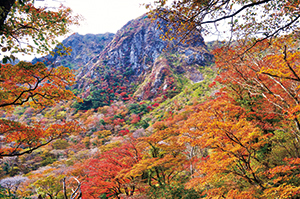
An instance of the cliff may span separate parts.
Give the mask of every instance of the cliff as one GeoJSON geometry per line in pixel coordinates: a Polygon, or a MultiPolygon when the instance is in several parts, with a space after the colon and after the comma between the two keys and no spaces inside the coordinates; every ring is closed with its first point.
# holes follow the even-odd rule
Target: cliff
{"type": "MultiPolygon", "coordinates": [[[[126,87],[128,94],[125,98],[128,96],[135,97],[139,99],[151,99],[161,95],[165,95],[172,89],[178,89],[178,78],[186,78],[193,82],[200,82],[203,78],[198,67],[202,67],[213,61],[213,56],[209,53],[199,32],[195,31],[190,44],[177,44],[179,41],[164,41],[160,38],[166,28],[166,23],[161,18],[155,21],[151,21],[146,14],[134,20],[130,21],[119,30],[111,41],[95,58],[80,69],[77,76],[78,83],[75,87],[91,105],[91,99],[95,99],[100,96],[104,89],[110,89],[110,93],[105,96],[106,100],[112,101],[121,98],[118,96],[112,96],[113,93],[118,95],[123,91],[117,87],[126,87]]],[[[166,97],[173,97],[171,95],[166,97]]]]}

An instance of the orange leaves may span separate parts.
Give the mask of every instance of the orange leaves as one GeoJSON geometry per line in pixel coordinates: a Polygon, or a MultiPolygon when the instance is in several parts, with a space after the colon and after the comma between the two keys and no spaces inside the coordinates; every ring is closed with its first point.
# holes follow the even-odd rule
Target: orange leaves
{"type": "Polygon", "coordinates": [[[284,183],[278,186],[279,187],[274,187],[266,190],[264,193],[263,197],[268,198],[276,198],[276,197],[281,199],[285,199],[289,198],[296,197],[300,194],[300,188],[299,186],[295,186],[288,184],[284,183]]]}
{"type": "Polygon", "coordinates": [[[74,76],[68,68],[62,67],[55,68],[49,69],[42,63],[37,63],[33,65],[30,63],[22,61],[15,65],[5,64],[7,65],[1,65],[0,72],[0,87],[2,88],[0,92],[0,107],[6,107],[14,105],[21,105],[27,102],[31,105],[36,107],[40,107],[52,105],[61,100],[67,100],[75,98],[72,92],[66,89],[67,86],[71,86],[75,82],[74,76]]]}
{"type": "Polygon", "coordinates": [[[291,37],[284,37],[270,42],[262,42],[250,49],[246,55],[239,56],[238,51],[243,51],[247,46],[236,46],[229,50],[225,48],[216,50],[217,66],[221,69],[221,73],[216,80],[225,86],[220,94],[215,99],[199,106],[196,113],[190,116],[181,129],[181,142],[187,142],[194,146],[208,150],[209,158],[201,159],[197,162],[197,171],[187,185],[190,188],[195,187],[199,190],[204,190],[203,194],[211,198],[217,197],[236,198],[289,198],[299,196],[299,162],[299,109],[299,64],[300,58],[291,37]]]}
{"type": "MultiPolygon", "coordinates": [[[[230,190],[230,186],[234,187],[237,186],[236,183],[245,183],[256,184],[256,186],[263,186],[259,179],[260,173],[256,172],[257,162],[256,152],[267,143],[261,139],[262,133],[255,125],[246,119],[246,113],[244,109],[238,106],[233,104],[228,101],[228,97],[223,96],[200,106],[197,112],[191,115],[181,130],[182,134],[182,139],[188,137],[193,139],[184,139],[192,145],[204,149],[208,149],[209,154],[209,158],[204,158],[198,162],[197,167],[198,169],[191,181],[187,183],[189,188],[195,187],[199,190],[206,189],[207,186],[217,187],[220,185],[229,184],[231,185],[217,189],[221,195],[225,194],[230,190]]],[[[209,195],[213,195],[215,189],[208,189],[205,193],[209,195]]],[[[237,192],[243,192],[242,190],[237,192]]]]}
{"type": "MultiPolygon", "coordinates": [[[[52,68],[47,68],[44,64],[39,62],[35,64],[21,61],[18,64],[14,65],[9,64],[1,65],[0,70],[0,107],[9,109],[13,109],[14,106],[26,104],[36,108],[43,108],[46,106],[51,106],[62,100],[69,100],[75,98],[74,94],[65,87],[72,86],[75,80],[74,76],[70,70],[64,67],[52,68]]],[[[32,122],[31,126],[26,125],[16,122],[2,119],[0,122],[0,133],[2,137],[1,144],[2,144],[2,148],[0,152],[0,157],[7,156],[18,156],[27,153],[29,153],[38,148],[47,144],[53,140],[69,133],[75,132],[79,130],[75,122],[70,122],[62,124],[53,124],[46,127],[40,124],[32,122]]]]}
{"type": "Polygon", "coordinates": [[[230,50],[224,49],[216,51],[217,63],[217,67],[225,71],[221,73],[217,80],[228,87],[224,91],[228,93],[243,107],[249,110],[249,118],[261,118],[258,122],[261,127],[267,130],[280,129],[280,123],[273,122],[282,120],[282,117],[287,117],[287,119],[294,119],[298,116],[299,92],[299,76],[300,72],[298,67],[300,59],[299,54],[295,49],[295,42],[293,36],[287,36],[271,41],[266,41],[260,42],[256,45],[246,54],[242,56],[237,56],[238,51],[245,50],[246,46],[236,46],[230,50]]]}
{"type": "Polygon", "coordinates": [[[279,195],[281,195],[281,198],[288,198],[295,195],[300,194],[300,188],[298,184],[298,182],[300,175],[299,169],[300,163],[300,158],[288,158],[290,159],[285,158],[284,160],[284,164],[282,165],[277,166],[266,171],[266,174],[270,180],[275,186],[269,186],[267,190],[263,193],[268,197],[272,197],[273,193],[275,192],[279,195]]]}
{"type": "Polygon", "coordinates": [[[171,117],[164,121],[157,122],[152,126],[155,128],[155,132],[148,137],[144,137],[139,139],[139,147],[142,152],[143,158],[136,163],[128,174],[138,177],[146,178],[144,181],[146,187],[151,188],[159,189],[163,189],[171,185],[178,183],[186,177],[187,173],[192,172],[193,168],[193,162],[195,161],[194,154],[197,151],[192,149],[188,152],[186,145],[179,142],[180,134],[178,125],[182,122],[183,116],[175,116],[171,117]],[[190,154],[190,158],[188,157],[190,154]]]}
{"type": "Polygon", "coordinates": [[[231,143],[236,144],[242,147],[245,144],[252,141],[259,136],[258,130],[250,123],[246,121],[245,114],[244,110],[238,106],[228,103],[227,99],[221,98],[217,98],[217,99],[207,103],[205,105],[201,106],[197,113],[194,113],[186,122],[181,131],[184,137],[186,135],[191,137],[200,138],[196,139],[195,143],[190,143],[197,145],[201,142],[201,147],[205,148],[206,146],[214,147],[214,145],[218,146],[224,139],[231,143]]]}
{"type": "Polygon", "coordinates": [[[18,156],[22,155],[26,153],[30,153],[34,150],[43,146],[47,144],[53,140],[59,138],[64,135],[77,132],[80,130],[76,122],[70,122],[62,124],[54,124],[47,127],[37,124],[29,126],[16,122],[3,119],[0,122],[1,147],[0,152],[0,157],[9,156],[18,156]]]}

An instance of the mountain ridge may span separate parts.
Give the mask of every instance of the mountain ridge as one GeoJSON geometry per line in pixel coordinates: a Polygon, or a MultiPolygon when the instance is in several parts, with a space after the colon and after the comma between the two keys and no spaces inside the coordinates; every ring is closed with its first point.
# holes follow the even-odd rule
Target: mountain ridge
{"type": "Polygon", "coordinates": [[[137,18],[129,21],[115,34],[112,33],[79,35],[78,33],[73,34],[62,42],[64,46],[73,48],[69,56],[60,57],[57,53],[53,56],[49,55],[43,58],[34,59],[33,62],[41,61],[54,63],[55,66],[62,65],[76,70],[76,83],[72,90],[83,99],[83,103],[75,104],[78,109],[88,109],[106,105],[110,105],[111,102],[120,100],[124,101],[134,98],[138,100],[153,99],[157,97],[164,96],[169,99],[181,91],[184,81],[189,81],[194,84],[203,80],[203,76],[199,69],[208,65],[213,62],[213,58],[204,42],[200,32],[194,31],[189,43],[180,43],[179,39],[171,41],[162,40],[162,36],[167,30],[168,26],[167,22],[162,19],[157,19],[154,21],[148,17],[148,13],[137,18]]]}
{"type": "MultiPolygon", "coordinates": [[[[160,38],[167,26],[165,21],[161,19],[153,21],[145,14],[135,19],[130,21],[121,28],[114,36],[114,37],[107,45],[97,56],[97,60],[93,63],[89,63],[81,67],[76,77],[78,82],[75,88],[86,97],[91,96],[93,92],[106,88],[111,87],[111,92],[120,94],[120,90],[116,89],[111,85],[124,86],[132,91],[130,97],[135,97],[139,99],[152,99],[162,94],[166,94],[166,88],[171,89],[176,89],[176,80],[172,80],[172,76],[176,73],[177,75],[182,74],[182,78],[186,78],[193,82],[200,82],[203,78],[198,68],[207,65],[213,61],[213,57],[209,52],[200,33],[196,31],[193,35],[195,41],[190,44],[175,44],[179,41],[165,41],[160,38]],[[168,54],[176,54],[172,61],[167,59],[168,54]],[[167,53],[163,50],[172,45],[172,49],[167,53]],[[165,60],[163,65],[158,63],[161,59],[165,60]],[[111,81],[111,79],[116,79],[116,81],[111,81]],[[175,62],[178,62],[176,66],[175,62]]],[[[117,97],[109,97],[110,102],[119,98],[117,97]]]]}
{"type": "Polygon", "coordinates": [[[42,62],[46,63],[44,64],[51,63],[55,66],[62,65],[76,70],[85,65],[89,62],[93,60],[105,47],[113,38],[115,34],[109,32],[102,34],[88,34],[82,35],[75,33],[71,35],[62,41],[62,45],[66,47],[71,47],[70,55],[60,56],[57,52],[53,56],[50,54],[41,58],[34,58],[31,63],[42,62]]]}

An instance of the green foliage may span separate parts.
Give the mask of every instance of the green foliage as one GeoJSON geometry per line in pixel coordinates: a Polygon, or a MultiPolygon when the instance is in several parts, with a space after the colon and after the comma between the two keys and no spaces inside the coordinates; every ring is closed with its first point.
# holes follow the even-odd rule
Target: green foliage
{"type": "Polygon", "coordinates": [[[50,164],[51,164],[57,160],[55,156],[56,155],[54,155],[47,151],[43,152],[40,156],[42,159],[42,160],[40,164],[42,166],[46,166],[50,164]]]}
{"type": "MultiPolygon", "coordinates": [[[[18,195],[12,193],[6,189],[1,187],[0,188],[0,199],[21,199],[21,198],[17,196],[18,195]]],[[[30,199],[32,198],[26,197],[22,197],[22,199],[30,199]]]]}
{"type": "Polygon", "coordinates": [[[42,159],[41,166],[46,166],[50,164],[51,164],[56,161],[56,159],[51,157],[49,157],[45,158],[43,161],[42,159]]]}
{"type": "Polygon", "coordinates": [[[138,115],[139,114],[144,114],[149,112],[147,108],[147,105],[145,104],[141,104],[135,103],[133,104],[129,104],[128,108],[130,113],[133,113],[138,115]]]}
{"type": "Polygon", "coordinates": [[[59,149],[59,150],[68,148],[70,145],[67,140],[63,139],[57,139],[59,140],[55,140],[52,144],[52,147],[55,149],[59,149]]]}
{"type": "Polygon", "coordinates": [[[136,126],[140,126],[145,129],[149,127],[150,126],[148,122],[146,120],[142,120],[136,124],[138,125],[136,126]]]}
{"type": "MultiPolygon", "coordinates": [[[[152,199],[195,199],[199,199],[199,196],[200,194],[194,190],[192,189],[187,189],[185,188],[183,183],[179,183],[181,184],[171,185],[167,185],[163,187],[156,187],[154,186],[150,188],[147,195],[152,199]]],[[[204,198],[202,197],[200,197],[200,198],[204,198]]]]}

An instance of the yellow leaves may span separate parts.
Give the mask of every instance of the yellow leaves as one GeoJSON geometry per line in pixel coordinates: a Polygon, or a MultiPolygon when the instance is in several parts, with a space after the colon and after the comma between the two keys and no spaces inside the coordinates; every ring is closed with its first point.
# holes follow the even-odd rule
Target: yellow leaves
{"type": "Polygon", "coordinates": [[[284,52],[287,54],[278,54],[266,56],[263,61],[265,66],[261,67],[259,73],[268,75],[272,77],[276,77],[282,79],[293,79],[299,81],[297,76],[294,74],[299,74],[299,70],[295,65],[295,64],[299,63],[299,52],[293,53],[288,53],[284,52]]]}
{"type": "Polygon", "coordinates": [[[143,173],[144,172],[151,169],[155,166],[155,162],[156,158],[152,158],[150,159],[143,159],[141,160],[135,165],[134,166],[131,170],[127,175],[126,177],[130,176],[137,177],[142,175],[143,173]]]}
{"type": "Polygon", "coordinates": [[[225,198],[232,199],[255,199],[258,197],[255,197],[255,190],[251,190],[243,191],[231,189],[227,194],[227,197],[225,198]]]}
{"type": "MultiPolygon", "coordinates": [[[[246,114],[245,110],[238,106],[231,103],[231,99],[224,97],[219,98],[201,105],[196,113],[190,116],[183,126],[181,131],[182,135],[181,139],[188,142],[193,145],[203,149],[207,148],[210,149],[209,156],[200,160],[197,164],[198,169],[193,178],[188,184],[188,187],[196,187],[200,190],[205,189],[208,185],[212,187],[221,185],[223,189],[218,189],[223,195],[229,191],[227,197],[238,198],[239,194],[247,198],[255,198],[251,192],[243,191],[236,189],[236,192],[232,192],[235,188],[234,182],[242,182],[247,183],[247,179],[251,181],[255,181],[253,177],[257,178],[261,175],[259,165],[254,165],[256,153],[265,143],[263,136],[262,131],[245,118],[246,114]],[[231,184],[232,189],[225,184],[231,184]]],[[[210,196],[216,194],[216,189],[212,188],[204,192],[210,196]]]]}
{"type": "Polygon", "coordinates": [[[109,130],[101,130],[103,131],[99,131],[94,134],[98,134],[98,136],[105,138],[111,135],[113,133],[109,130]]]}
{"type": "Polygon", "coordinates": [[[300,192],[300,187],[292,185],[285,183],[284,183],[276,187],[270,188],[265,190],[263,196],[265,198],[271,199],[275,198],[282,199],[290,198],[294,196],[299,196],[300,192]]]}
{"type": "Polygon", "coordinates": [[[121,144],[121,142],[119,141],[116,141],[112,142],[107,143],[109,144],[104,145],[103,144],[100,148],[102,152],[105,152],[111,150],[111,149],[119,147],[121,144]]]}

